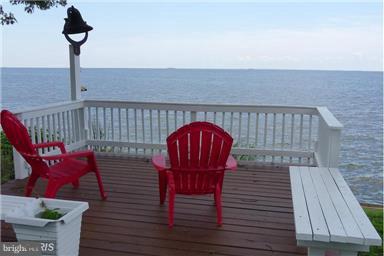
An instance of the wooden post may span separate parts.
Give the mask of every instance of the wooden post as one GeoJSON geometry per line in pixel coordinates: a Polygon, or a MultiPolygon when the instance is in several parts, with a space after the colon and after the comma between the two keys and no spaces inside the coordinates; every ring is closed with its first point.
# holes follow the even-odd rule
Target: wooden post
{"type": "Polygon", "coordinates": [[[80,58],[79,56],[74,54],[74,49],[72,45],[69,45],[69,49],[70,69],[70,92],[71,92],[70,96],[71,100],[79,100],[81,97],[80,75],[80,58]]]}
{"type": "MultiPolygon", "coordinates": [[[[70,72],[70,99],[73,101],[82,99],[81,98],[81,94],[80,75],[80,56],[74,54],[74,47],[71,45],[69,45],[70,72]]],[[[80,127],[80,131],[75,131],[80,133],[77,135],[75,140],[79,140],[85,139],[85,135],[88,131],[84,130],[86,129],[84,125],[84,108],[83,108],[78,111],[72,111],[75,116],[75,127],[80,127]]]]}
{"type": "Polygon", "coordinates": [[[338,167],[340,150],[340,144],[341,130],[343,126],[341,124],[326,107],[318,107],[319,117],[318,140],[316,152],[317,163],[319,167],[329,167],[336,168],[338,167]]]}

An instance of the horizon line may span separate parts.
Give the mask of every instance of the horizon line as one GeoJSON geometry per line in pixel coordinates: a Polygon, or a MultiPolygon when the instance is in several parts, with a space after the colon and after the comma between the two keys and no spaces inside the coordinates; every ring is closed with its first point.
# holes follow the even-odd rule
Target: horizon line
{"type": "MultiPolygon", "coordinates": [[[[81,67],[81,69],[147,69],[168,70],[172,69],[179,70],[243,70],[266,71],[325,71],[332,72],[330,71],[341,72],[384,72],[384,69],[378,70],[366,70],[332,69],[306,69],[284,68],[201,68],[187,67],[189,68],[181,67],[81,67]]],[[[26,68],[33,69],[69,69],[69,67],[15,67],[8,66],[10,67],[1,67],[1,69],[6,68],[11,68],[18,69],[16,68],[24,69],[28,69],[26,68]]]]}

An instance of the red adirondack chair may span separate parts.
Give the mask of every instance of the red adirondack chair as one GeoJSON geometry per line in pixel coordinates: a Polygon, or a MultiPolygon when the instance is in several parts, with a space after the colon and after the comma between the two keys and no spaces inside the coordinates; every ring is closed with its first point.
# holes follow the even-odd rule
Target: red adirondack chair
{"type": "Polygon", "coordinates": [[[193,122],[178,129],[167,138],[167,146],[170,163],[170,167],[166,166],[165,158],[161,155],[157,155],[152,158],[152,163],[158,172],[159,182],[160,204],[164,203],[166,196],[167,185],[168,186],[169,196],[169,227],[173,228],[174,206],[175,194],[193,195],[214,194],[215,203],[217,211],[217,222],[220,227],[222,223],[221,194],[225,170],[236,170],[237,166],[237,162],[230,154],[233,141],[232,137],[221,128],[212,123],[204,122],[193,122]]]}
{"type": "Polygon", "coordinates": [[[79,178],[90,172],[94,172],[97,179],[100,192],[102,199],[106,199],[106,194],[104,191],[102,181],[93,151],[89,150],[70,153],[67,153],[63,142],[59,141],[36,144],[32,144],[27,130],[23,124],[12,113],[4,109],[1,113],[1,125],[6,136],[15,149],[21,154],[31,167],[32,171],[25,189],[25,196],[30,196],[36,182],[38,178],[48,179],[48,183],[45,194],[46,198],[54,198],[59,188],[71,182],[74,188],[78,188],[79,184],[79,178]],[[58,147],[62,153],[58,155],[44,156],[39,155],[38,148],[58,147]],[[47,162],[56,162],[52,165],[48,165],[47,162]],[[87,161],[80,160],[77,158],[86,158],[87,161]]]}

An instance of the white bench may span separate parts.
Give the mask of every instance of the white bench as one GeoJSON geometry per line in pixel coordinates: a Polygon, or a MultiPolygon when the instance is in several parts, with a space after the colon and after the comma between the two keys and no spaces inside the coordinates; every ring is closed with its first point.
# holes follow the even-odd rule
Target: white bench
{"type": "Polygon", "coordinates": [[[290,175],[297,245],[308,248],[308,256],[323,256],[328,251],[332,251],[338,253],[343,256],[356,256],[359,251],[369,251],[369,246],[380,246],[382,242],[380,237],[373,226],[342,176],[338,169],[332,168],[298,167],[290,167],[290,175]]]}

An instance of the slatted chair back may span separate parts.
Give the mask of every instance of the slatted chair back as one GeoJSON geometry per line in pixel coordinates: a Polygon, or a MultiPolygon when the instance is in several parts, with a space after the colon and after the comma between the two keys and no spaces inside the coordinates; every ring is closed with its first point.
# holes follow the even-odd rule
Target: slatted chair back
{"type": "Polygon", "coordinates": [[[47,176],[49,169],[47,165],[39,155],[36,149],[34,148],[27,130],[25,126],[19,121],[17,117],[7,110],[1,110],[1,125],[4,133],[9,141],[17,151],[21,154],[31,167],[33,172],[40,176],[47,176]]]}
{"type": "Polygon", "coordinates": [[[173,174],[176,191],[176,193],[191,194],[202,194],[214,192],[215,187],[218,182],[222,183],[226,163],[232,146],[233,140],[231,136],[221,128],[211,123],[205,122],[194,122],[178,129],[167,138],[167,146],[171,168],[170,170],[173,174]]]}

